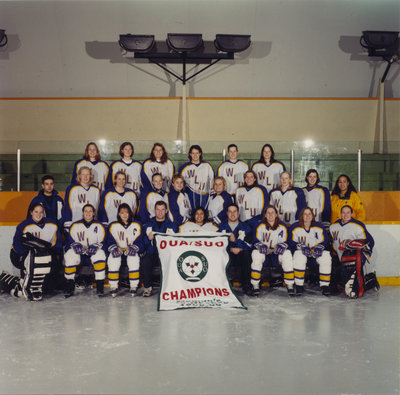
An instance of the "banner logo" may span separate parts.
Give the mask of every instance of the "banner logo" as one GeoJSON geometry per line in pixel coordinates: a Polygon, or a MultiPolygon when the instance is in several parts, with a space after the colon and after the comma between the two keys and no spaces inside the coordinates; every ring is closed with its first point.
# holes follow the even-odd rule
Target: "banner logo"
{"type": "Polygon", "coordinates": [[[208,271],[208,262],[206,258],[202,253],[195,251],[187,251],[179,256],[177,263],[178,272],[184,280],[192,282],[197,282],[203,279],[206,275],[208,271]]]}

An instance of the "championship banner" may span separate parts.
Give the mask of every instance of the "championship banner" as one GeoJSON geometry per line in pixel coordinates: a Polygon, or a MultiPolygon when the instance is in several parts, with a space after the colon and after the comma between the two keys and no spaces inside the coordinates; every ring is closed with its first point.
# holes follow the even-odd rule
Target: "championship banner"
{"type": "Polygon", "coordinates": [[[202,307],[225,308],[246,308],[234,293],[227,278],[226,271],[229,261],[227,249],[229,242],[229,235],[202,235],[190,233],[184,234],[159,234],[155,233],[155,244],[161,263],[161,280],[158,304],[158,310],[170,310],[202,307]]]}

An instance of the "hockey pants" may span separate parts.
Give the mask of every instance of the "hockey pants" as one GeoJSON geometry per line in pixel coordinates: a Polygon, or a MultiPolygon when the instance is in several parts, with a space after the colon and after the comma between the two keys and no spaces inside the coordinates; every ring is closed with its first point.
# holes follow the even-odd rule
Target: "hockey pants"
{"type": "MultiPolygon", "coordinates": [[[[107,260],[108,270],[108,275],[110,287],[112,289],[118,289],[119,275],[122,257],[117,257],[115,258],[110,255],[107,260]]],[[[139,283],[139,272],[140,260],[138,254],[133,256],[127,256],[126,258],[129,274],[130,289],[134,289],[137,288],[139,283]]]]}
{"type": "MultiPolygon", "coordinates": [[[[68,280],[74,280],[76,274],[77,268],[80,264],[81,260],[81,255],[75,253],[71,247],[64,255],[65,277],[68,280]]],[[[103,250],[99,249],[96,253],[89,258],[93,266],[96,280],[105,280],[106,257],[103,250]]]]}
{"type": "MultiPolygon", "coordinates": [[[[293,266],[293,262],[292,255],[288,249],[282,255],[278,255],[278,262],[282,267],[284,274],[284,280],[288,289],[293,288],[294,278],[293,266]]],[[[259,284],[261,279],[261,274],[266,255],[262,254],[257,250],[253,250],[252,254],[251,275],[251,283],[254,288],[259,288],[259,284]]]]}
{"type": "MultiPolygon", "coordinates": [[[[330,282],[331,272],[332,263],[330,253],[327,251],[323,251],[321,257],[315,258],[317,263],[319,266],[319,278],[320,286],[329,286],[330,282]]],[[[308,257],[303,254],[301,250],[296,250],[293,256],[294,278],[295,284],[300,286],[304,286],[304,279],[308,257]]]]}

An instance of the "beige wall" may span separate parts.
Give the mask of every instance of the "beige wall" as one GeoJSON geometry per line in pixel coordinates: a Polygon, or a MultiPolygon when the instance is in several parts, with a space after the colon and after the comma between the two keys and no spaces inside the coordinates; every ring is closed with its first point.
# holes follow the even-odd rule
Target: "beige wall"
{"type": "MultiPolygon", "coordinates": [[[[192,141],[300,141],[307,138],[323,142],[329,141],[336,142],[367,141],[372,142],[375,138],[378,101],[374,99],[203,99],[187,99],[188,139],[192,141]]],[[[108,140],[163,141],[183,139],[180,122],[182,112],[180,98],[84,99],[0,99],[0,138],[1,142],[20,141],[82,141],[104,139],[108,140]]],[[[391,141],[400,141],[400,100],[387,100],[385,105],[386,111],[386,140],[391,141]]]]}

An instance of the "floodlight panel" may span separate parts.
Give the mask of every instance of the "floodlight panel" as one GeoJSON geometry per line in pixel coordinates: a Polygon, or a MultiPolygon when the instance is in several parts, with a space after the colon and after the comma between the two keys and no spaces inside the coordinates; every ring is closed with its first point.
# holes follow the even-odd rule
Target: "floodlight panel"
{"type": "Polygon", "coordinates": [[[170,48],[174,50],[179,52],[194,51],[199,50],[203,45],[202,34],[188,34],[168,33],[167,38],[167,43],[170,48]]]}
{"type": "Polygon", "coordinates": [[[149,51],[153,48],[154,44],[154,35],[138,35],[126,34],[124,35],[120,35],[119,45],[127,51],[136,52],[145,52],[149,51]]]}
{"type": "Polygon", "coordinates": [[[240,52],[245,50],[250,47],[251,43],[251,35],[245,35],[223,34],[217,34],[214,44],[217,49],[224,52],[240,52]]]}

